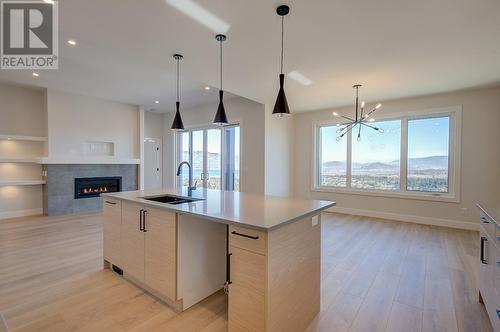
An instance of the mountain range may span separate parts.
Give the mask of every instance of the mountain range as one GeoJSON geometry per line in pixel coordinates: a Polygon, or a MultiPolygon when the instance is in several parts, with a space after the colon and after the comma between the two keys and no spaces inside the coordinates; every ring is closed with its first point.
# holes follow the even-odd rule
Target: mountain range
{"type": "MultiPolygon", "coordinates": [[[[448,156],[429,156],[431,157],[415,158],[409,158],[408,163],[408,168],[414,170],[437,169],[448,169],[448,156]]],[[[399,160],[388,162],[369,162],[363,163],[353,162],[353,169],[367,170],[374,169],[380,170],[387,169],[392,169],[399,166],[399,160]]],[[[345,169],[345,162],[335,161],[328,161],[323,163],[323,167],[333,169],[345,169]]]]}

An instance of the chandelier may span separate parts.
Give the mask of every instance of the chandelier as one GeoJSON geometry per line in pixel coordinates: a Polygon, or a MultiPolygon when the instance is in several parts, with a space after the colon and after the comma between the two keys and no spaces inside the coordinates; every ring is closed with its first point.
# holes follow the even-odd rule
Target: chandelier
{"type": "Polygon", "coordinates": [[[340,124],[336,125],[339,127],[336,132],[337,132],[337,136],[336,140],[339,141],[347,134],[351,131],[355,130],[356,126],[358,129],[357,140],[360,141],[361,139],[361,130],[363,126],[367,127],[382,133],[385,131],[381,128],[378,128],[368,123],[376,121],[371,115],[378,109],[382,106],[382,104],[378,104],[370,111],[366,113],[364,112],[365,102],[363,101],[360,106],[358,101],[359,93],[359,88],[363,85],[357,84],[352,86],[356,91],[355,106],[355,110],[356,110],[354,119],[340,114],[336,112],[332,112],[334,116],[343,118],[349,121],[348,123],[340,124]]]}

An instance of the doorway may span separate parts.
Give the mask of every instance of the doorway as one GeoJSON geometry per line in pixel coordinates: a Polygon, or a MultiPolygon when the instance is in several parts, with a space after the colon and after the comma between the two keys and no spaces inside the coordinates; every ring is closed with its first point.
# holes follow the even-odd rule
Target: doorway
{"type": "Polygon", "coordinates": [[[144,141],[144,189],[147,190],[161,189],[163,187],[162,178],[162,142],[160,139],[150,138],[145,138],[144,141]]]}
{"type": "MultiPolygon", "coordinates": [[[[187,161],[192,165],[193,171],[193,184],[196,183],[198,187],[213,189],[235,190],[239,192],[240,148],[240,129],[239,125],[231,125],[222,127],[211,127],[191,129],[178,134],[177,139],[177,165],[183,161],[187,161]]],[[[188,186],[188,168],[183,168],[181,173],[176,182],[178,186],[188,186]]]]}

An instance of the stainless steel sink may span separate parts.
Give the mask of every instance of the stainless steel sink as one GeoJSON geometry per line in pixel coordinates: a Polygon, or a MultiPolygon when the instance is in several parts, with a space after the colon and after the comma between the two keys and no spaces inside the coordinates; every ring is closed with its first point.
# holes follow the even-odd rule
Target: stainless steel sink
{"type": "Polygon", "coordinates": [[[169,195],[164,195],[160,196],[156,196],[142,197],[144,199],[157,202],[171,204],[175,205],[185,203],[193,202],[203,200],[203,199],[188,197],[177,196],[169,195]]]}

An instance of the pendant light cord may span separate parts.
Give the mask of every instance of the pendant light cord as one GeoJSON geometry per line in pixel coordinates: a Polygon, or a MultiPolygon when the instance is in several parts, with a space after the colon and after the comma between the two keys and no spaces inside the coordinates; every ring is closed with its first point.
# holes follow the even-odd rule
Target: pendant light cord
{"type": "Polygon", "coordinates": [[[180,68],[180,60],[178,57],[177,62],[177,102],[179,102],[179,84],[180,68]]]}
{"type": "Polygon", "coordinates": [[[356,98],[355,102],[356,112],[356,123],[358,120],[358,93],[359,87],[356,87],[356,98]]]}
{"type": "Polygon", "coordinates": [[[283,74],[283,70],[284,54],[284,16],[281,16],[281,52],[281,74],[283,74]]]}
{"type": "Polygon", "coordinates": [[[220,90],[223,90],[223,49],[222,45],[223,41],[221,39],[220,42],[220,90]]]}

